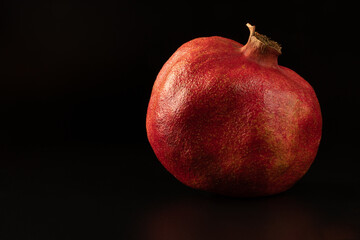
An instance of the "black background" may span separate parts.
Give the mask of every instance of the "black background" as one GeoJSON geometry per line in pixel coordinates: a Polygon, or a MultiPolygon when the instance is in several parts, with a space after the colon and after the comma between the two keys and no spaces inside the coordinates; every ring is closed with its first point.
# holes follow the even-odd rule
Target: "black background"
{"type": "Polygon", "coordinates": [[[0,7],[1,25],[0,52],[1,110],[0,145],[1,149],[0,176],[0,218],[5,221],[0,227],[0,239],[82,239],[90,237],[111,239],[359,239],[360,213],[358,138],[359,131],[358,67],[357,6],[343,1],[309,2],[290,1],[284,2],[237,1],[233,2],[220,1],[216,3],[187,1],[160,3],[137,3],[133,1],[60,1],[2,1],[0,7]],[[323,119],[323,135],[317,158],[308,173],[294,188],[285,193],[270,197],[253,199],[235,199],[200,192],[187,188],[173,178],[158,162],[146,138],[145,121],[147,105],[156,76],[163,64],[180,45],[196,37],[217,35],[230,38],[244,44],[248,37],[247,22],[257,26],[257,30],[282,44],[283,51],[278,64],[291,68],[305,78],[315,89],[322,109],[323,119]]]}

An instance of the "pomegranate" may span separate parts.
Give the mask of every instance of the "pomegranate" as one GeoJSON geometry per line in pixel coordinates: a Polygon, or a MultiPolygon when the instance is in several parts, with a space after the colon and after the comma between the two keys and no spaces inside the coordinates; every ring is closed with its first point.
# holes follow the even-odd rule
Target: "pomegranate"
{"type": "Polygon", "coordinates": [[[181,182],[190,187],[206,191],[230,196],[249,197],[270,195],[282,192],[292,187],[308,170],[316,155],[321,138],[322,120],[320,108],[315,92],[308,82],[292,70],[278,65],[278,57],[281,53],[280,45],[264,35],[255,32],[255,27],[248,24],[250,35],[246,45],[218,36],[197,38],[182,45],[163,66],[154,84],[147,111],[146,126],[148,139],[157,157],[164,167],[181,182]]]}

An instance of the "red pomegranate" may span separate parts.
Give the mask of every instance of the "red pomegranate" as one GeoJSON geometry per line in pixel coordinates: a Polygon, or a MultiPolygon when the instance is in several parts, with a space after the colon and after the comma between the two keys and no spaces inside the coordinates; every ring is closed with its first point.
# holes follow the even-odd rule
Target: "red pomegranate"
{"type": "Polygon", "coordinates": [[[154,84],[147,112],[146,127],[149,141],[157,157],[164,167],[180,181],[186,185],[193,188],[230,196],[247,197],[271,195],[282,192],[290,188],[306,173],[316,156],[321,137],[322,121],[320,107],[314,91],[310,84],[292,70],[278,65],[277,59],[281,52],[281,45],[254,31],[255,27],[248,24],[250,35],[246,46],[229,39],[217,36],[197,38],[182,45],[163,66],[154,84]]]}

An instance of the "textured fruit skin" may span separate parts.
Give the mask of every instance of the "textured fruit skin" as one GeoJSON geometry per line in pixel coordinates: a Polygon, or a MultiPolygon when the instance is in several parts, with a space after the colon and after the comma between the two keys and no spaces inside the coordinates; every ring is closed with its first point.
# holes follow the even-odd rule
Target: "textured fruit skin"
{"type": "Polygon", "coordinates": [[[154,84],[147,112],[146,127],[149,141],[157,157],[164,167],[180,181],[186,185],[193,188],[230,196],[247,197],[270,195],[285,191],[291,187],[306,173],[316,156],[321,137],[322,121],[320,107],[313,88],[305,80],[292,70],[278,65],[265,66],[245,56],[241,50],[243,45],[232,40],[215,36],[194,39],[181,46],[163,66],[154,84]]]}

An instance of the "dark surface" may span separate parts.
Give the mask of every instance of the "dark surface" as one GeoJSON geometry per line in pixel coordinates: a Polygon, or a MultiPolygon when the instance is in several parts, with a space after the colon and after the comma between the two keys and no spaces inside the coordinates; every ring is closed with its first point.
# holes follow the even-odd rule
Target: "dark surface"
{"type": "MultiPolygon", "coordinates": [[[[304,178],[290,190],[281,194],[264,198],[241,199],[220,196],[193,190],[176,181],[158,162],[148,146],[130,146],[123,147],[92,149],[57,149],[22,153],[14,158],[11,164],[1,170],[2,180],[0,199],[1,203],[0,211],[3,222],[0,228],[1,239],[83,239],[90,238],[113,239],[163,240],[222,239],[315,239],[360,239],[360,204],[359,183],[349,180],[325,177],[319,180],[318,174],[326,174],[320,166],[312,168],[304,178]]],[[[328,160],[319,155],[318,164],[328,160]]]]}
{"type": "Polygon", "coordinates": [[[142,4],[131,1],[2,1],[0,8],[1,23],[0,50],[1,85],[0,104],[1,111],[0,144],[1,156],[0,173],[0,239],[83,239],[93,237],[104,239],[182,239],[360,239],[360,185],[358,147],[359,124],[358,69],[358,47],[354,47],[353,33],[356,29],[356,7],[344,1],[311,2],[263,3],[221,3],[202,5],[187,2],[162,4],[152,3],[142,4]],[[323,119],[323,136],[317,158],[306,176],[289,191],[275,196],[252,199],[238,199],[219,196],[189,189],[177,181],[160,165],[147,142],[145,126],[146,109],[154,80],[162,65],[181,44],[196,37],[218,35],[236,40],[244,44],[248,37],[247,22],[257,26],[258,31],[283,44],[283,53],[278,62],[296,71],[314,87],[322,109],[323,119]]]}

